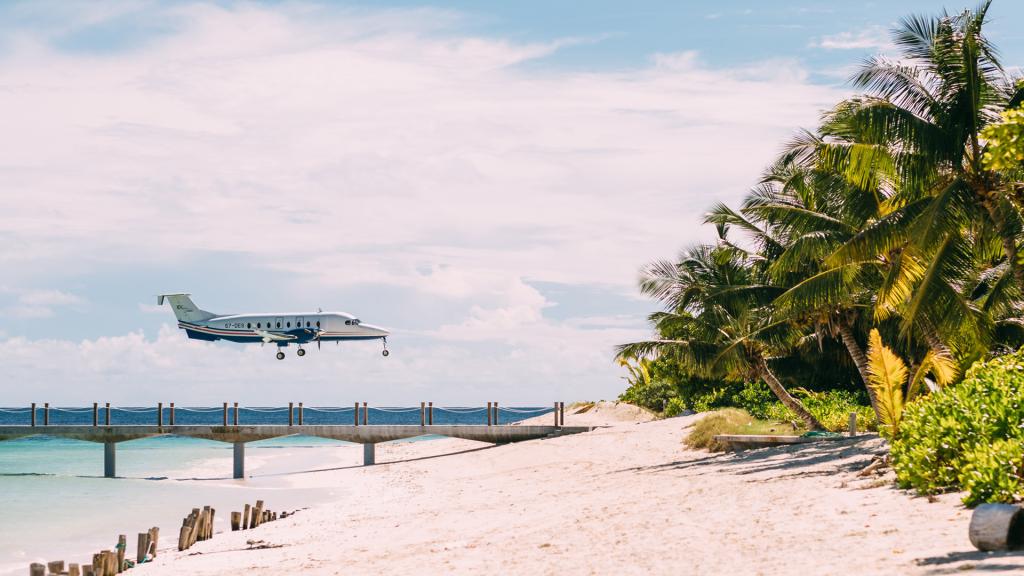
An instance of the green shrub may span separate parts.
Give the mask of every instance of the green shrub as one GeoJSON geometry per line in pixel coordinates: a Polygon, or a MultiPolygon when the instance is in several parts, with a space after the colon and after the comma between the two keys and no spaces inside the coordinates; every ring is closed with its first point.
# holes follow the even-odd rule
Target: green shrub
{"type": "MultiPolygon", "coordinates": [[[[815,392],[799,388],[791,390],[794,395],[799,396],[809,411],[830,431],[847,431],[850,412],[858,412],[858,430],[876,430],[876,419],[874,411],[869,405],[865,394],[858,394],[845,390],[839,389],[822,392],[815,392]]],[[[759,419],[790,422],[796,419],[795,415],[778,401],[765,384],[759,381],[745,383],[742,389],[734,394],[731,399],[732,405],[744,409],[754,417],[759,419]]]]}
{"type": "Polygon", "coordinates": [[[1017,440],[998,440],[991,444],[980,444],[963,455],[963,466],[959,475],[959,482],[967,493],[963,501],[968,506],[989,502],[1013,503],[1024,491],[1024,443],[1017,440]]]}
{"type": "Polygon", "coordinates": [[[663,412],[663,416],[669,418],[677,416],[687,409],[685,404],[681,398],[676,397],[669,400],[663,412]]]}
{"type": "Polygon", "coordinates": [[[1001,440],[1019,445],[1024,439],[1024,430],[1020,427],[1024,419],[1024,350],[975,364],[962,382],[921,398],[909,404],[905,409],[899,435],[893,442],[891,452],[893,467],[900,485],[926,494],[962,486],[971,491],[964,500],[973,504],[986,501],[988,497],[1006,499],[1001,490],[1016,490],[1014,498],[1021,495],[1019,489],[992,480],[1012,465],[1003,458],[1014,454],[1014,449],[1001,440]],[[983,446],[991,446],[988,453],[983,446]]]}

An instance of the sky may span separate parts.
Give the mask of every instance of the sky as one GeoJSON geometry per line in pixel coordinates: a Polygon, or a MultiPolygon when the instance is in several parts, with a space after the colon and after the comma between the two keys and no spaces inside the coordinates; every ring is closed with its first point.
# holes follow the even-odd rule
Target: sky
{"type": "MultiPolygon", "coordinates": [[[[798,128],[813,128],[822,112],[852,91],[845,80],[866,56],[893,51],[888,32],[903,15],[941,11],[938,2],[715,1],[317,2],[36,1],[0,3],[0,405],[89,403],[208,405],[230,400],[254,406],[303,400],[308,405],[413,405],[424,400],[450,405],[546,405],[553,401],[614,399],[625,386],[613,346],[649,336],[645,316],[658,308],[635,289],[640,266],[712,237],[701,216],[715,201],[737,202],[798,128]],[[200,307],[218,313],[340,309],[392,330],[386,359],[377,343],[348,343],[277,362],[273,347],[188,341],[157,293],[188,291],[200,307]]],[[[1023,4],[996,0],[987,31],[1010,69],[1024,65],[1023,4]]]]}

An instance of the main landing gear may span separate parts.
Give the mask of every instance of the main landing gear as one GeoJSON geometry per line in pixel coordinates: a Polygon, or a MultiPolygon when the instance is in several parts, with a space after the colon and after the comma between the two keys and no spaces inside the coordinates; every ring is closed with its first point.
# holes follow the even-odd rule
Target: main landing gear
{"type": "Polygon", "coordinates": [[[300,348],[297,351],[297,355],[300,357],[304,356],[306,353],[306,351],[304,349],[300,348]]]}
{"type": "Polygon", "coordinates": [[[279,360],[283,360],[285,357],[285,355],[283,351],[278,351],[276,354],[276,358],[279,360]]]}
{"type": "Polygon", "coordinates": [[[387,343],[386,338],[387,337],[383,338],[384,350],[383,348],[382,354],[385,358],[389,356],[389,352],[387,349],[387,343]]]}

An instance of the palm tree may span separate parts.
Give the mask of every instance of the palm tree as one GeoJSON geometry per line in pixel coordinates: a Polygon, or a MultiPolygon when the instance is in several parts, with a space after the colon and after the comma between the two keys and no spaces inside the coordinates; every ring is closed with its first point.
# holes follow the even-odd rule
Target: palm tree
{"type": "Polygon", "coordinates": [[[652,314],[651,319],[659,333],[686,334],[685,338],[652,340],[621,345],[618,352],[620,358],[641,357],[654,354],[671,353],[696,376],[737,381],[758,379],[764,381],[776,397],[812,430],[822,430],[821,424],[802,403],[788,392],[770,367],[772,357],[790,353],[800,334],[789,320],[778,321],[773,318],[770,303],[780,290],[761,282],[745,251],[727,244],[718,246],[701,245],[684,252],[678,263],[659,261],[649,265],[642,271],[641,292],[664,303],[665,311],[652,314]]]}
{"type": "Polygon", "coordinates": [[[866,94],[842,102],[825,119],[822,142],[814,147],[822,164],[843,175],[850,185],[879,192],[881,214],[825,260],[835,273],[859,263],[882,262],[888,273],[877,295],[876,312],[878,319],[899,308],[904,340],[914,331],[942,353],[967,355],[992,337],[994,327],[960,290],[976,269],[975,252],[991,252],[994,245],[1019,286],[1024,284],[1024,266],[1018,257],[1022,230],[1021,205],[1001,182],[1000,174],[986,169],[982,162],[985,147],[979,133],[986,125],[999,119],[999,112],[1021,95],[1000,66],[995,49],[981,33],[991,1],[985,1],[977,10],[931,17],[915,16],[903,19],[893,35],[902,57],[897,61],[878,56],[867,60],[852,82],[866,94]]]}

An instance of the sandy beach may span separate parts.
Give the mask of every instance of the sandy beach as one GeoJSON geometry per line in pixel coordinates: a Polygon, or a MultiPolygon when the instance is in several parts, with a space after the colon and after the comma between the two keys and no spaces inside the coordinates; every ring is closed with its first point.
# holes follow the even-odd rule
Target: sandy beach
{"type": "Polygon", "coordinates": [[[882,448],[877,438],[867,437],[791,448],[718,455],[686,450],[680,442],[699,415],[655,421],[623,405],[566,417],[567,424],[605,425],[590,433],[494,447],[455,439],[379,446],[376,467],[349,467],[293,476],[295,482],[336,483],[345,496],[251,531],[222,533],[184,553],[165,551],[155,562],[131,570],[140,575],[298,572],[316,574],[428,574],[480,572],[530,574],[938,574],[964,571],[1024,569],[1024,556],[976,553],[966,538],[970,512],[961,506],[955,493],[930,501],[893,488],[891,476],[865,478],[856,475],[882,448]]]}

